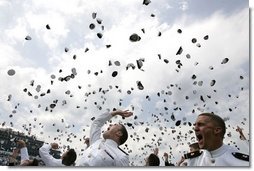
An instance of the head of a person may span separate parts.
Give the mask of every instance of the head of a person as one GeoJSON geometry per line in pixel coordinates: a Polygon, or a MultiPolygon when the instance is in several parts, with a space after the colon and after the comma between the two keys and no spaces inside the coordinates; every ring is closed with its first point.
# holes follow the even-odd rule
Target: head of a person
{"type": "Polygon", "coordinates": [[[200,149],[205,149],[209,151],[212,151],[218,149],[223,144],[223,140],[226,130],[226,128],[224,120],[219,116],[212,113],[203,113],[198,116],[196,121],[194,125],[194,129],[199,146],[200,149]]]}
{"type": "Polygon", "coordinates": [[[190,152],[194,152],[199,150],[200,148],[199,149],[199,145],[196,141],[196,143],[193,143],[189,145],[190,152]]]}
{"type": "Polygon", "coordinates": [[[120,124],[113,124],[115,125],[110,124],[106,131],[103,134],[103,138],[106,139],[111,139],[115,141],[118,145],[122,145],[123,144],[127,141],[128,137],[128,133],[124,125],[120,124]]]}
{"type": "Polygon", "coordinates": [[[24,166],[38,166],[39,164],[38,160],[34,158],[33,160],[26,160],[24,161],[19,165],[24,166]]]}
{"type": "Polygon", "coordinates": [[[63,165],[70,166],[74,164],[77,157],[76,153],[74,149],[70,149],[67,151],[61,156],[62,162],[63,165]]]}
{"type": "Polygon", "coordinates": [[[160,165],[160,161],[158,156],[152,153],[146,158],[146,166],[159,166],[160,165]]]}

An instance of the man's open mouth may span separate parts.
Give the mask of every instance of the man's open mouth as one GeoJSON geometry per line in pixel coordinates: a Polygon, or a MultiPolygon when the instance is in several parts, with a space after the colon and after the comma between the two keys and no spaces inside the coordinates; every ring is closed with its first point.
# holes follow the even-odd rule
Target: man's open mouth
{"type": "Polygon", "coordinates": [[[196,134],[196,137],[199,142],[203,139],[203,136],[200,134],[196,134]]]}

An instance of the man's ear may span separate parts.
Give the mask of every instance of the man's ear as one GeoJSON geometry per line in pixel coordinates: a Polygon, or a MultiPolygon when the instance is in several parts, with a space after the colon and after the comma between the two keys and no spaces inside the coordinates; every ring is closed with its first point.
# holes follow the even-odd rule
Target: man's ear
{"type": "Polygon", "coordinates": [[[117,131],[116,134],[119,138],[120,137],[124,134],[120,131],[117,131]]]}
{"type": "Polygon", "coordinates": [[[214,131],[216,135],[217,134],[220,134],[222,130],[222,128],[220,127],[216,127],[214,131]]]}

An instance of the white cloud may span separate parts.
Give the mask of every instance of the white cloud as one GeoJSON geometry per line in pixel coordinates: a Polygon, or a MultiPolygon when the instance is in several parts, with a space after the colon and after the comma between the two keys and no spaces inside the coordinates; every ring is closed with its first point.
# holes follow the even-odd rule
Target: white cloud
{"type": "Polygon", "coordinates": [[[183,12],[184,11],[188,10],[189,6],[188,8],[188,1],[182,1],[178,3],[181,5],[180,8],[183,12]]]}

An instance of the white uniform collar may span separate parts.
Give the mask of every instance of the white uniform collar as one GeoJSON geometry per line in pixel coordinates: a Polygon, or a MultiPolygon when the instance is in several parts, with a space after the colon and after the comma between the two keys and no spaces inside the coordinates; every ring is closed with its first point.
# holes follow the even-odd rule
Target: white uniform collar
{"type": "Polygon", "coordinates": [[[113,146],[111,147],[116,147],[117,149],[118,145],[114,140],[110,139],[105,139],[107,140],[104,140],[106,145],[113,146]]]}
{"type": "Polygon", "coordinates": [[[212,157],[216,157],[220,156],[226,152],[227,151],[227,147],[224,143],[222,146],[215,150],[211,151],[210,152],[210,153],[212,157]]]}

